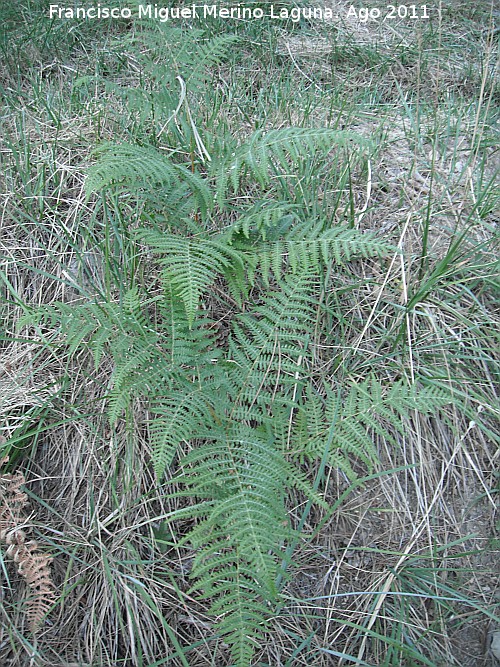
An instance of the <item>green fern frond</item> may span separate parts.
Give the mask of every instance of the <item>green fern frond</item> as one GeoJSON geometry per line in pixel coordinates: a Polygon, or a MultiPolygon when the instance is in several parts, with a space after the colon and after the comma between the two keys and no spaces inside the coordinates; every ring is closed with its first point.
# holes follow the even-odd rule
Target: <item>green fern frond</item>
{"type": "Polygon", "coordinates": [[[170,364],[176,369],[185,368],[194,369],[198,384],[204,373],[210,372],[213,364],[221,355],[221,350],[217,349],[216,343],[214,339],[216,331],[213,322],[204,316],[202,312],[197,312],[194,326],[190,327],[185,308],[173,291],[170,285],[165,285],[164,299],[158,304],[158,328],[162,333],[162,344],[168,356],[170,364]]]}
{"type": "Polygon", "coordinates": [[[226,268],[234,263],[241,264],[241,259],[238,253],[230,247],[215,240],[203,238],[187,238],[167,233],[162,233],[152,230],[141,230],[138,237],[152,247],[154,251],[162,255],[160,262],[164,268],[164,277],[174,294],[178,296],[184,304],[190,325],[192,325],[199,303],[200,298],[206,290],[226,268]]]}
{"type": "Polygon", "coordinates": [[[269,613],[277,599],[276,579],[280,568],[281,550],[291,535],[284,505],[284,490],[289,471],[286,463],[279,452],[253,429],[242,425],[237,425],[227,433],[221,430],[207,434],[204,444],[190,452],[182,461],[183,473],[175,480],[193,495],[203,501],[196,509],[197,525],[186,538],[197,551],[193,564],[192,575],[196,580],[195,589],[202,591],[202,597],[211,600],[211,613],[220,618],[218,626],[225,639],[229,641],[235,662],[242,667],[250,664],[256,641],[263,634],[269,613]],[[206,511],[206,518],[201,519],[199,510],[206,511]]]}
{"type": "Polygon", "coordinates": [[[82,304],[67,304],[56,302],[49,306],[44,306],[24,315],[18,322],[19,327],[30,325],[51,327],[53,338],[58,340],[59,344],[67,346],[69,358],[84,346],[92,347],[92,341],[97,341],[93,352],[96,369],[98,367],[104,347],[108,343],[116,336],[121,319],[119,315],[120,308],[117,304],[100,302],[89,302],[82,304]]]}
{"type": "Polygon", "coordinates": [[[116,338],[113,342],[113,349],[112,353],[115,365],[110,381],[111,387],[108,398],[108,417],[113,426],[117,422],[122,413],[127,407],[133,397],[151,395],[159,384],[165,392],[171,383],[172,370],[162,351],[156,346],[156,341],[140,338],[134,339],[130,334],[116,338]]]}
{"type": "Polygon", "coordinates": [[[214,164],[213,171],[216,177],[218,202],[222,204],[225,195],[230,185],[235,193],[239,190],[241,176],[247,174],[263,187],[269,184],[272,177],[278,169],[288,174],[291,163],[296,162],[306,155],[310,157],[314,153],[320,151],[326,154],[336,147],[354,146],[367,147],[371,143],[356,133],[325,128],[311,128],[289,127],[270,131],[258,130],[245,142],[241,145],[227,158],[214,164]]]}
{"type": "Polygon", "coordinates": [[[174,87],[176,77],[181,75],[186,85],[187,91],[196,95],[203,94],[206,86],[212,78],[212,68],[222,62],[230,52],[231,48],[239,39],[236,35],[226,34],[220,34],[209,38],[203,30],[177,28],[171,25],[164,25],[154,22],[151,29],[145,34],[139,34],[123,38],[118,42],[118,46],[129,43],[134,49],[134,54],[138,53],[138,47],[143,50],[138,57],[142,65],[143,72],[148,81],[153,81],[161,89],[165,87],[174,87]]]}
{"type": "Polygon", "coordinates": [[[364,462],[370,470],[377,457],[376,435],[396,445],[395,433],[403,433],[405,428],[404,420],[409,419],[411,409],[421,409],[426,413],[433,413],[440,408],[450,402],[450,395],[445,391],[432,387],[426,388],[418,384],[410,385],[403,380],[392,384],[389,388],[385,387],[373,376],[358,384],[351,384],[340,400],[338,394],[325,385],[323,398],[309,387],[305,391],[303,404],[298,407],[293,434],[293,449],[294,457],[300,460],[322,458],[329,439],[330,465],[342,468],[349,478],[355,477],[348,457],[353,457],[364,462]],[[333,437],[330,437],[330,429],[334,424],[333,437]]]}
{"type": "Polygon", "coordinates": [[[184,49],[180,55],[187,54],[184,58],[184,66],[178,70],[180,75],[185,77],[188,90],[196,92],[200,92],[211,77],[210,70],[213,66],[218,64],[226,58],[231,49],[239,39],[236,35],[228,34],[220,34],[208,40],[190,38],[188,33],[184,32],[185,37],[189,38],[184,41],[184,49]],[[187,41],[191,41],[191,45],[189,49],[187,41]]]}
{"type": "Polygon", "coordinates": [[[165,471],[171,464],[181,443],[189,441],[197,436],[202,426],[211,421],[211,402],[205,391],[195,386],[185,386],[180,388],[176,386],[163,395],[158,396],[151,400],[151,411],[153,415],[150,425],[150,430],[152,450],[152,461],[157,478],[161,479],[165,471]]]}
{"type": "Polygon", "coordinates": [[[290,229],[291,225],[299,219],[297,213],[297,206],[283,201],[264,200],[256,203],[240,215],[234,223],[232,223],[226,235],[227,241],[232,244],[238,235],[242,235],[247,240],[259,238],[263,241],[272,240],[276,240],[290,229]]]}
{"type": "Polygon", "coordinates": [[[159,386],[164,392],[171,384],[172,370],[171,361],[165,351],[165,340],[161,333],[156,330],[146,314],[137,289],[133,288],[124,294],[121,302],[102,301],[71,305],[59,303],[38,309],[25,317],[21,324],[33,324],[51,327],[61,346],[65,346],[70,358],[84,347],[92,353],[96,371],[105,353],[111,357],[113,365],[108,396],[108,418],[113,425],[128,406],[133,397],[144,395],[151,396],[159,386]]]}
{"type": "Polygon", "coordinates": [[[424,386],[415,384],[407,386],[402,382],[392,384],[388,391],[387,400],[388,404],[406,417],[410,410],[416,410],[423,414],[432,414],[437,410],[453,401],[452,396],[447,390],[434,386],[424,386]]]}
{"type": "Polygon", "coordinates": [[[283,240],[269,245],[268,249],[258,251],[258,258],[264,280],[269,281],[269,270],[272,269],[277,279],[280,279],[285,267],[289,267],[292,273],[307,270],[319,271],[332,262],[343,265],[354,257],[362,257],[366,258],[376,256],[382,257],[397,250],[394,246],[382,239],[378,238],[372,233],[364,233],[348,227],[340,226],[315,234],[315,230],[308,225],[306,229],[309,233],[302,234],[296,233],[283,240]]]}
{"type": "Polygon", "coordinates": [[[242,315],[235,320],[229,346],[231,362],[228,368],[235,385],[235,390],[232,409],[239,419],[245,419],[250,412],[254,418],[264,419],[269,407],[286,399],[287,389],[297,383],[303,371],[300,367],[300,359],[308,354],[309,335],[316,317],[317,300],[316,295],[319,290],[319,279],[311,273],[303,273],[296,276],[283,278],[280,290],[269,290],[262,305],[255,307],[252,315],[242,315]],[[280,387],[279,398],[276,394],[276,386],[280,387]]]}
{"type": "Polygon", "coordinates": [[[250,233],[253,216],[245,218],[243,222],[237,221],[226,236],[232,247],[238,253],[243,265],[238,273],[226,274],[234,292],[240,296],[245,294],[244,290],[246,286],[255,284],[261,278],[268,287],[272,274],[279,283],[283,274],[310,271],[323,274],[326,268],[333,263],[343,265],[354,258],[382,257],[398,251],[396,247],[372,233],[360,231],[344,225],[339,225],[325,229],[324,222],[300,222],[291,215],[283,215],[285,209],[277,206],[271,207],[269,220],[266,220],[263,211],[259,210],[255,217],[258,222],[266,221],[265,226],[259,229],[259,235],[250,233]],[[281,227],[283,238],[275,238],[281,227]]]}
{"type": "Polygon", "coordinates": [[[111,50],[120,54],[121,59],[128,53],[133,53],[134,63],[142,79],[142,85],[131,87],[103,77],[80,77],[75,84],[81,86],[102,82],[106,90],[124,103],[134,119],[137,118],[140,123],[156,121],[163,127],[166,119],[171,118],[179,102],[179,88],[177,77],[181,77],[190,97],[203,95],[206,86],[213,76],[213,68],[225,59],[238,38],[236,35],[221,34],[209,39],[203,30],[177,28],[171,24],[165,25],[151,20],[148,30],[121,35],[112,42],[111,50]]]}
{"type": "Polygon", "coordinates": [[[159,186],[171,186],[183,183],[188,184],[190,192],[195,199],[197,205],[204,213],[212,207],[214,196],[206,180],[196,173],[185,167],[172,161],[158,150],[150,146],[139,146],[128,144],[113,144],[107,143],[100,146],[94,153],[97,158],[96,163],[89,168],[87,173],[86,188],[87,195],[113,185],[123,185],[136,192],[142,188],[150,188],[154,189],[159,186]]]}

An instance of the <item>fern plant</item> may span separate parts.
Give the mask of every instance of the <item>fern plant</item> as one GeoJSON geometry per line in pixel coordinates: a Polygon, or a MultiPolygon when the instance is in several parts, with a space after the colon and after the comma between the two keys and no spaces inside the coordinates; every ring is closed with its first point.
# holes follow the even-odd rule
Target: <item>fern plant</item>
{"type": "MultiPolygon", "coordinates": [[[[348,379],[342,388],[318,376],[315,366],[316,346],[324,318],[324,291],[334,289],[331,270],[356,258],[376,258],[395,251],[387,241],[315,213],[299,205],[286,187],[286,178],[304,162],[317,161],[326,175],[331,152],[340,156],[347,146],[353,154],[367,146],[366,141],[351,133],[327,129],[287,128],[266,132],[259,130],[240,142],[230,139],[218,155],[204,160],[189,141],[182,153],[172,146],[160,149],[153,145],[105,144],[98,149],[87,179],[88,193],[113,191],[142,200],[143,217],[135,221],[137,248],[146,258],[154,251],[163,293],[149,296],[148,285],[135,284],[118,296],[73,304],[54,304],[29,314],[22,323],[44,328],[44,339],[74,355],[86,347],[92,354],[95,368],[111,363],[113,368],[107,393],[109,421],[114,425],[137,397],[147,402],[153,466],[160,481],[166,474],[180,491],[171,494],[191,499],[188,504],[171,515],[171,523],[190,517],[193,528],[178,542],[194,550],[193,589],[208,602],[219,633],[229,645],[235,666],[247,667],[279,601],[288,559],[287,547],[296,537],[286,506],[287,494],[294,488],[318,505],[326,505],[302,466],[323,459],[353,479],[356,465],[370,466],[376,458],[377,436],[396,442],[412,410],[434,411],[450,400],[446,392],[402,381],[386,388],[375,376],[360,382],[348,379]],[[238,198],[251,184],[253,204],[238,204],[238,198]]],[[[190,78],[185,74],[189,94],[196,94],[204,80],[203,62],[220,58],[228,40],[200,50],[190,78]]]]}

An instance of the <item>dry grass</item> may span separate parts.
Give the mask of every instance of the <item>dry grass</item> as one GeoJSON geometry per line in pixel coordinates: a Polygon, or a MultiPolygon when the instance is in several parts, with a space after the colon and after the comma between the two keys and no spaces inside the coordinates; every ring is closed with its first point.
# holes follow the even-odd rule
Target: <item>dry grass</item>
{"type": "MultiPolygon", "coordinates": [[[[330,470],[324,498],[336,508],[329,516],[318,509],[311,510],[284,595],[284,607],[270,625],[269,642],[261,647],[254,664],[305,665],[402,664],[390,648],[404,635],[429,662],[407,655],[405,665],[495,667],[488,640],[496,626],[490,612],[499,601],[495,565],[498,447],[498,416],[495,332],[500,324],[490,289],[477,287],[493,270],[498,212],[493,206],[498,160],[488,113],[493,107],[495,54],[488,31],[475,47],[485,64],[481,79],[465,81],[468,64],[457,50],[430,61],[424,78],[417,59],[408,69],[394,62],[374,92],[383,103],[376,112],[361,95],[357,105],[337,109],[336,120],[365,135],[383,137],[368,163],[355,169],[343,201],[353,200],[356,224],[394,239],[403,251],[383,264],[357,261],[351,271],[366,283],[345,297],[346,324],[337,343],[328,334],[317,352],[322,375],[332,378],[346,369],[360,379],[373,367],[388,380],[432,371],[463,396],[469,412],[451,408],[436,419],[414,414],[398,447],[377,440],[379,464],[366,484],[352,486],[338,471],[330,470]],[[471,86],[470,107],[435,100],[435,90],[466,90],[471,86]],[[425,261],[436,267],[435,282],[425,284],[420,277],[423,230],[429,232],[425,261]],[[439,263],[465,228],[469,233],[442,274],[439,263]],[[402,93],[417,82],[421,104],[409,108],[402,93]],[[405,358],[390,352],[403,329],[405,358]],[[417,295],[411,314],[402,308],[417,295]]],[[[53,576],[60,596],[40,633],[31,636],[24,612],[24,583],[11,564],[1,558],[0,665],[5,666],[97,667],[181,665],[201,667],[230,665],[225,645],[215,636],[206,604],[189,595],[191,552],[176,547],[173,535],[164,533],[164,522],[177,507],[152,474],[145,409],[138,401],[115,430],[108,427],[104,403],[111,369],[96,376],[86,351],[71,362],[14,329],[27,307],[58,300],[71,302],[96,289],[112,289],[126,263],[118,250],[114,272],[103,266],[102,209],[83,195],[84,168],[96,139],[116,134],[111,96],[87,111],[77,103],[67,106],[71,66],[38,69],[38,83],[49,95],[29,93],[26,82],[21,96],[4,89],[3,125],[0,266],[3,278],[5,334],[0,358],[1,432],[12,444],[12,461],[22,468],[31,502],[30,525],[42,549],[53,556],[53,576]]],[[[339,30],[339,43],[348,45],[333,77],[348,95],[372,86],[377,60],[351,74],[353,46],[388,54],[396,43],[411,50],[422,36],[403,27],[343,25],[339,30]]],[[[317,61],[333,51],[326,36],[281,37],[277,52],[297,75],[297,115],[303,95],[312,88],[321,99],[306,121],[324,122],[331,101],[317,92],[324,89],[325,65],[317,61]]],[[[265,122],[272,127],[287,123],[282,109],[269,109],[265,122]]],[[[227,108],[220,117],[239,130],[240,112],[227,108]]],[[[298,522],[304,499],[290,499],[289,514],[298,522]]],[[[447,18],[446,36],[465,27],[459,18],[447,18]]]]}

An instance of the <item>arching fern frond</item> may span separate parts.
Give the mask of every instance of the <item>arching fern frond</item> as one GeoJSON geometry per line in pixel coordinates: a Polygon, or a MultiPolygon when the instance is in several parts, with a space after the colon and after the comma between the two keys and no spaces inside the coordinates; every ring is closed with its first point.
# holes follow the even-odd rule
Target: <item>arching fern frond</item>
{"type": "Polygon", "coordinates": [[[294,227],[284,238],[273,242],[255,241],[251,245],[245,240],[235,244],[246,266],[248,279],[252,284],[257,276],[261,277],[268,286],[271,271],[279,282],[286,271],[296,274],[305,271],[313,271],[319,274],[323,273],[326,267],[332,263],[344,264],[355,257],[382,257],[398,250],[393,245],[369,232],[364,232],[345,226],[337,226],[323,231],[322,224],[303,223],[294,227]]]}
{"type": "Polygon", "coordinates": [[[120,37],[115,43],[121,51],[133,48],[135,59],[139,61],[142,67],[142,72],[147,81],[153,83],[153,90],[160,92],[164,89],[177,91],[176,79],[177,75],[183,78],[188,92],[196,96],[204,93],[205,87],[213,77],[213,68],[226,59],[232,47],[239,39],[235,34],[219,34],[214,37],[207,37],[205,31],[191,27],[188,29],[176,27],[169,23],[165,25],[152,20],[150,29],[145,33],[136,33],[120,37]]]}
{"type": "Polygon", "coordinates": [[[411,385],[403,380],[394,383],[389,387],[385,387],[373,376],[358,384],[351,383],[340,395],[327,386],[323,386],[323,397],[309,386],[305,391],[303,403],[298,407],[292,439],[294,456],[300,460],[321,458],[328,446],[331,466],[341,467],[350,479],[355,477],[349,458],[353,457],[364,462],[369,469],[377,459],[376,440],[378,436],[397,446],[395,435],[399,433],[403,434],[411,411],[417,409],[424,413],[431,414],[452,400],[448,393],[433,387],[426,387],[418,383],[411,385]]]}
{"type": "Polygon", "coordinates": [[[234,192],[238,191],[242,175],[247,174],[262,187],[268,185],[271,179],[279,170],[288,174],[291,164],[306,156],[310,159],[312,154],[320,151],[325,154],[336,147],[355,146],[366,147],[370,145],[369,141],[354,132],[342,131],[326,128],[312,128],[288,127],[288,128],[269,130],[257,130],[227,158],[215,163],[213,169],[216,179],[218,200],[221,204],[230,186],[234,192]]]}
{"type": "Polygon", "coordinates": [[[113,370],[109,382],[108,405],[108,418],[113,425],[135,396],[150,395],[158,387],[167,388],[172,374],[171,362],[166,354],[164,335],[156,330],[147,315],[136,287],[125,293],[120,302],[100,301],[71,305],[59,303],[38,309],[22,319],[21,325],[32,324],[39,326],[51,325],[53,339],[57,338],[60,345],[64,344],[70,357],[85,347],[92,353],[96,371],[105,353],[113,360],[113,370]]]}
{"type": "Polygon", "coordinates": [[[151,411],[154,417],[151,421],[150,428],[152,451],[152,460],[157,478],[160,479],[171,464],[182,442],[186,442],[198,436],[201,428],[211,421],[211,402],[208,395],[202,388],[195,386],[181,386],[175,385],[163,395],[155,397],[151,402],[151,411]]]}
{"type": "Polygon", "coordinates": [[[239,39],[236,35],[228,34],[220,34],[210,39],[194,38],[186,31],[184,31],[183,40],[183,50],[179,52],[176,57],[178,62],[183,61],[179,69],[179,74],[185,78],[187,88],[191,91],[198,92],[202,91],[203,87],[212,76],[210,68],[224,60],[234,45],[239,39]]]}
{"type": "Polygon", "coordinates": [[[224,236],[228,243],[232,243],[241,235],[246,240],[261,241],[275,240],[290,230],[292,224],[299,221],[297,206],[284,201],[262,200],[252,205],[246,210],[242,211],[240,215],[231,225],[224,236]]]}
{"type": "Polygon", "coordinates": [[[94,153],[98,161],[87,170],[86,190],[88,194],[110,186],[123,185],[133,191],[137,191],[143,188],[155,188],[164,184],[168,186],[184,183],[188,185],[190,193],[195,199],[197,206],[204,212],[212,207],[214,197],[206,179],[184,166],[172,161],[158,150],[150,146],[140,146],[129,144],[113,144],[107,143],[100,146],[94,153]]]}

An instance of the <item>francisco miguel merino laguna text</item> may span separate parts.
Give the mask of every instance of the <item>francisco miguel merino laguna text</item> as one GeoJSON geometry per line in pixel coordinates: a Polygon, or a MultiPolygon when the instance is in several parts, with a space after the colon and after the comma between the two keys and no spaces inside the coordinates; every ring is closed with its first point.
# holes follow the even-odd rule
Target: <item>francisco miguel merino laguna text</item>
{"type": "Polygon", "coordinates": [[[227,19],[260,19],[265,16],[271,18],[298,22],[301,18],[322,20],[335,18],[332,9],[327,7],[275,8],[271,3],[267,14],[261,7],[246,7],[239,4],[235,6],[203,5],[195,5],[176,7],[163,7],[156,4],[140,5],[134,8],[126,7],[121,8],[102,6],[99,2],[95,7],[67,7],[56,4],[49,4],[49,18],[70,19],[128,19],[133,18],[156,19],[161,22],[165,22],[171,19],[184,19],[205,18],[209,17],[227,19]]]}

